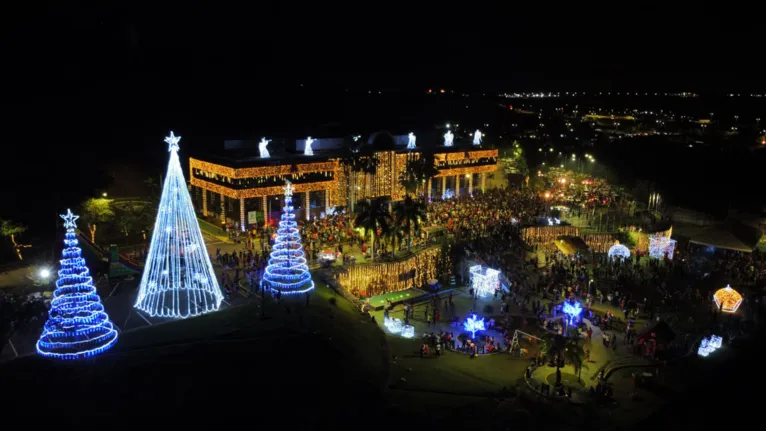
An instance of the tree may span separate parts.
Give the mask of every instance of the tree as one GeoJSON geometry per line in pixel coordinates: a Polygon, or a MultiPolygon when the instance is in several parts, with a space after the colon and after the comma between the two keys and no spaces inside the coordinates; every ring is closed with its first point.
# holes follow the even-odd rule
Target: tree
{"type": "Polygon", "coordinates": [[[286,294],[297,294],[306,293],[314,289],[314,284],[309,270],[301,243],[301,239],[293,211],[292,200],[293,187],[290,182],[286,181],[283,211],[273,249],[261,283],[262,290],[268,289],[286,294]]]}
{"type": "Polygon", "coordinates": [[[164,140],[169,144],[170,157],[165,184],[163,188],[156,220],[135,306],[153,317],[157,316],[177,318],[191,317],[218,310],[224,299],[211,263],[184,177],[178,154],[178,142],[180,138],[172,134],[164,140]]]}
{"type": "Polygon", "coordinates": [[[417,157],[413,154],[408,156],[406,167],[404,171],[400,174],[399,181],[400,185],[409,193],[413,194],[417,194],[420,187],[424,186],[428,181],[440,173],[436,167],[433,154],[429,153],[425,153],[417,157]]]}
{"type": "Polygon", "coordinates": [[[395,224],[399,226],[407,237],[407,246],[408,252],[411,252],[412,235],[414,231],[419,229],[420,225],[420,221],[426,219],[426,205],[421,201],[413,199],[408,193],[404,199],[396,205],[394,210],[395,216],[395,224]]]}
{"type": "Polygon", "coordinates": [[[49,318],[37,343],[37,351],[40,355],[53,358],[70,360],[87,358],[108,350],[117,342],[118,333],[105,311],[81,254],[75,230],[77,217],[69,209],[66,215],[61,216],[65,221],[66,233],[64,242],[66,246],[62,253],[61,267],[49,313],[49,318]]]}
{"type": "Polygon", "coordinates": [[[584,355],[584,350],[578,339],[574,337],[567,337],[563,347],[562,355],[565,361],[572,364],[575,374],[580,378],[582,368],[585,354],[584,355]]]}
{"type": "Polygon", "coordinates": [[[384,198],[379,197],[371,200],[369,199],[359,202],[359,211],[355,219],[355,226],[362,228],[365,236],[370,232],[372,239],[371,245],[372,259],[374,262],[375,256],[375,243],[379,229],[383,235],[389,231],[389,224],[392,218],[390,213],[387,211],[384,198]]]}
{"type": "Polygon", "coordinates": [[[0,235],[3,236],[9,237],[19,259],[23,260],[21,252],[22,245],[17,243],[15,237],[20,234],[26,231],[27,227],[23,225],[13,222],[9,220],[0,220],[0,235]]]}
{"type": "Polygon", "coordinates": [[[114,218],[116,224],[125,236],[129,236],[131,232],[146,230],[150,230],[154,215],[156,214],[155,207],[151,202],[145,201],[131,201],[127,202],[113,202],[112,207],[115,215],[114,218]]]}
{"type": "Polygon", "coordinates": [[[111,205],[113,200],[102,198],[90,198],[81,204],[81,212],[89,231],[92,243],[95,243],[95,237],[98,224],[103,223],[113,218],[115,215],[111,205]]]}
{"type": "Polygon", "coordinates": [[[361,149],[362,142],[360,136],[352,136],[344,140],[341,150],[340,163],[348,180],[348,207],[353,214],[355,208],[356,194],[356,189],[355,174],[362,171],[362,165],[360,161],[359,153],[361,149]]]}
{"type": "Polygon", "coordinates": [[[527,163],[523,150],[517,141],[514,141],[512,150],[504,152],[504,156],[500,158],[504,171],[507,175],[520,174],[525,176],[529,174],[527,163]]]}

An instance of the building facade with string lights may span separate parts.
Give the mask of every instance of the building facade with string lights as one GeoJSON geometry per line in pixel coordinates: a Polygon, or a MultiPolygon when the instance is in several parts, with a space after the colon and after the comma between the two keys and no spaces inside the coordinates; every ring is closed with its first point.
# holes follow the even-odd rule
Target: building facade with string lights
{"type": "MultiPolygon", "coordinates": [[[[394,202],[404,199],[405,192],[398,179],[405,170],[409,159],[421,157],[425,153],[431,153],[438,173],[426,186],[424,194],[429,200],[456,195],[471,195],[485,189],[487,175],[496,171],[498,151],[458,141],[452,146],[437,145],[420,148],[421,140],[417,140],[418,147],[408,149],[408,143],[413,143],[410,135],[391,136],[396,145],[388,150],[360,151],[357,157],[361,160],[371,156],[378,160],[375,174],[353,170],[342,162],[344,139],[312,138],[301,140],[272,142],[264,139],[256,145],[254,141],[226,141],[223,154],[191,157],[189,163],[192,196],[198,211],[205,217],[215,217],[223,224],[237,225],[242,229],[274,221],[272,214],[279,212],[286,180],[294,186],[294,205],[300,218],[320,217],[331,212],[337,207],[352,208],[354,203],[367,198],[384,197],[394,202]]],[[[375,134],[366,141],[371,145],[375,134]]]]}

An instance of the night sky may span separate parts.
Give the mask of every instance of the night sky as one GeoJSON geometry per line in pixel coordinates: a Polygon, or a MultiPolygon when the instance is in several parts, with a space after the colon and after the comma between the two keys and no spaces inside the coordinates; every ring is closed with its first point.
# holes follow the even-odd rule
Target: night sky
{"type": "MultiPolygon", "coordinates": [[[[51,212],[100,189],[99,170],[108,171],[110,162],[139,162],[152,172],[163,169],[166,153],[153,150],[170,127],[180,130],[193,125],[196,133],[215,139],[257,123],[278,122],[300,99],[300,84],[332,94],[348,88],[417,91],[430,87],[491,91],[555,90],[744,91],[763,88],[758,27],[716,11],[716,16],[696,16],[694,11],[675,18],[650,15],[670,12],[614,9],[562,11],[555,17],[544,11],[486,10],[479,16],[465,10],[382,10],[382,3],[366,10],[302,10],[301,16],[294,15],[297,4],[270,10],[225,10],[164,4],[160,7],[41,5],[1,18],[4,85],[0,106],[3,117],[4,184],[14,184],[8,193],[15,203],[0,210],[0,217],[26,218],[30,213],[51,212]]],[[[329,97],[312,101],[318,113],[325,113],[340,102],[329,97]]]]}

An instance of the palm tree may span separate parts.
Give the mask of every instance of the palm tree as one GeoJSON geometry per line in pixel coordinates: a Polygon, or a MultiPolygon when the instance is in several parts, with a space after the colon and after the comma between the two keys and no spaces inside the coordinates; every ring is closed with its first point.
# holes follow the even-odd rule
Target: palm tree
{"type": "Polygon", "coordinates": [[[417,158],[413,155],[408,155],[408,158],[405,170],[400,174],[399,181],[400,185],[409,193],[417,194],[421,186],[425,186],[428,181],[440,173],[436,167],[433,154],[429,153],[423,153],[417,158]]]}
{"type": "Polygon", "coordinates": [[[348,179],[348,205],[351,212],[354,213],[354,208],[356,193],[355,173],[361,172],[362,168],[359,155],[361,144],[361,140],[359,136],[345,138],[341,150],[340,164],[343,168],[348,179]]]}
{"type": "Polygon", "coordinates": [[[389,226],[388,232],[384,234],[388,244],[390,243],[393,254],[395,254],[397,250],[397,245],[401,243],[404,237],[404,234],[400,226],[394,223],[389,226]]]}
{"type": "Polygon", "coordinates": [[[405,235],[407,235],[407,246],[408,252],[411,252],[412,236],[413,232],[419,229],[420,221],[426,219],[426,205],[422,201],[413,199],[408,193],[404,199],[404,200],[397,204],[394,211],[395,213],[395,221],[396,225],[400,226],[405,235]]]}
{"type": "Polygon", "coordinates": [[[571,363],[577,376],[579,381],[583,366],[584,358],[584,350],[578,339],[573,337],[568,337],[566,339],[562,353],[565,361],[571,363]]]}
{"type": "Polygon", "coordinates": [[[375,243],[377,236],[377,232],[380,228],[382,234],[389,232],[389,223],[391,220],[391,216],[386,207],[384,198],[379,197],[371,200],[369,199],[359,202],[357,215],[354,222],[355,226],[364,229],[364,235],[372,233],[372,256],[373,262],[375,257],[375,243]]]}

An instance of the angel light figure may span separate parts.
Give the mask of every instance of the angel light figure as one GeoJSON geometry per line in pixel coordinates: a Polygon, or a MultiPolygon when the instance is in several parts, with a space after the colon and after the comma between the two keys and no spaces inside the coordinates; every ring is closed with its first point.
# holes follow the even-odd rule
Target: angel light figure
{"type": "Polygon", "coordinates": [[[263,158],[269,158],[270,154],[267,148],[267,146],[270,141],[271,140],[265,140],[267,139],[263,138],[262,139],[259,143],[259,147],[260,157],[263,158]]]}

